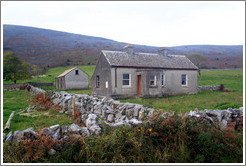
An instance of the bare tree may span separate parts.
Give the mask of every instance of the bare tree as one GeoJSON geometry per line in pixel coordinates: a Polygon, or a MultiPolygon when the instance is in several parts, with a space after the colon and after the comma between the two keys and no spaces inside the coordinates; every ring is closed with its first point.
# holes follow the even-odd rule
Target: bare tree
{"type": "Polygon", "coordinates": [[[206,61],[206,57],[203,56],[203,55],[195,53],[195,54],[188,55],[188,58],[199,68],[198,71],[200,83],[201,83],[202,76],[201,75],[200,66],[201,68],[201,64],[205,59],[206,61]]]}

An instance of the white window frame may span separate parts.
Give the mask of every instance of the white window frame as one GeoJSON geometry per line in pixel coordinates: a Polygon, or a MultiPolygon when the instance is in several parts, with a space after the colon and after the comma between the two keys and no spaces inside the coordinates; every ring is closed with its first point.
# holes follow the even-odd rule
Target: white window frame
{"type": "Polygon", "coordinates": [[[165,79],[165,74],[162,74],[161,77],[161,85],[164,86],[165,86],[166,78],[165,79]]]}
{"type": "Polygon", "coordinates": [[[131,87],[131,74],[129,73],[123,73],[122,76],[122,87],[131,87]],[[126,74],[130,75],[129,76],[129,81],[129,85],[123,85],[123,80],[128,80],[128,79],[123,79],[123,75],[126,74]]]}
{"type": "Polygon", "coordinates": [[[186,74],[181,74],[181,85],[184,86],[188,86],[188,75],[186,74]],[[186,80],[185,84],[182,84],[182,75],[185,75],[186,76],[186,80]]]}
{"type": "Polygon", "coordinates": [[[154,85],[151,85],[150,82],[153,81],[153,80],[150,79],[151,76],[153,76],[152,74],[150,77],[149,76],[149,85],[152,87],[156,86],[157,78],[156,80],[156,75],[154,75],[154,83],[154,85]]]}

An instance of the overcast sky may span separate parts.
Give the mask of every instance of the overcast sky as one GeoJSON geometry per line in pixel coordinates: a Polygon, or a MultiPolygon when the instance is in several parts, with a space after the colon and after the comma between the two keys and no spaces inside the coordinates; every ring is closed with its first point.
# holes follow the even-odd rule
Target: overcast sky
{"type": "Polygon", "coordinates": [[[245,2],[225,2],[148,2],[83,2],[75,1],[71,2],[67,1],[56,1],[52,2],[48,1],[30,2],[13,2],[1,1],[1,16],[2,24],[12,24],[37,27],[86,35],[102,37],[122,42],[155,46],[172,46],[196,44],[236,45],[245,44],[245,2]]]}

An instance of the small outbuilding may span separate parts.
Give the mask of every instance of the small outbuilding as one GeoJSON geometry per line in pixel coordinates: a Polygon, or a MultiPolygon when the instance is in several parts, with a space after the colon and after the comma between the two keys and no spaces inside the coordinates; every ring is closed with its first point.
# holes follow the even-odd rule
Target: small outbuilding
{"type": "Polygon", "coordinates": [[[74,67],[74,68],[67,70],[62,73],[58,76],[56,78],[56,89],[68,90],[69,89],[88,89],[89,87],[89,76],[83,71],[77,67],[74,67]]]}

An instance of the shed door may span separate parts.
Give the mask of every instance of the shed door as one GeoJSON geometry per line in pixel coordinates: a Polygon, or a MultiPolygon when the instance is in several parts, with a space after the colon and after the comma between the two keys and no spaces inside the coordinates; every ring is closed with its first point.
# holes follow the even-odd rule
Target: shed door
{"type": "Polygon", "coordinates": [[[137,88],[138,92],[138,95],[141,95],[141,75],[139,75],[137,76],[137,80],[138,90],[137,88]]]}

